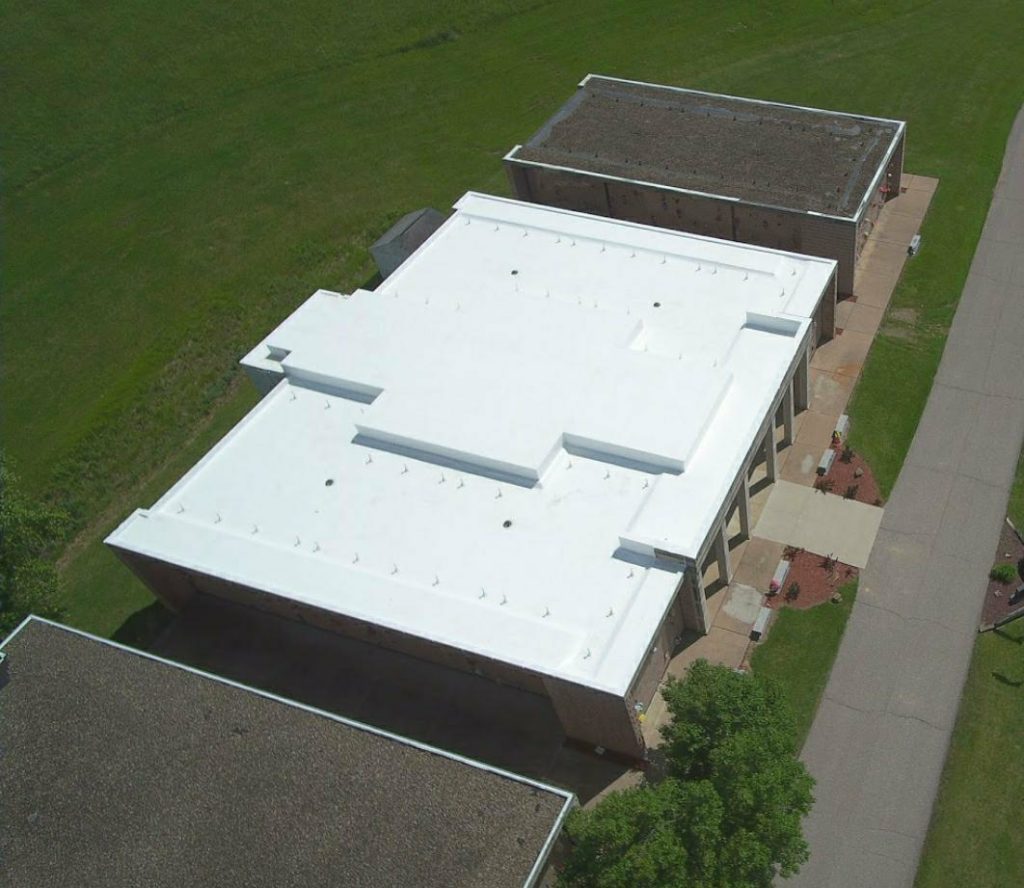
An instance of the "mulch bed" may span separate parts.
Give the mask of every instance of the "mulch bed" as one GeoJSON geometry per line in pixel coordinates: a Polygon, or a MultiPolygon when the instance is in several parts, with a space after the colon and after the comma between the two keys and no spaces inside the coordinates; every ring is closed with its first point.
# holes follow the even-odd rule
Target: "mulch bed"
{"type": "Polygon", "coordinates": [[[858,454],[852,451],[848,462],[843,462],[843,443],[833,443],[832,448],[838,453],[827,475],[816,480],[815,487],[840,496],[873,506],[881,506],[884,502],[878,485],[868,463],[858,454]],[[859,469],[861,474],[857,475],[859,469]]]}
{"type": "Polygon", "coordinates": [[[827,566],[827,558],[801,549],[795,550],[788,546],[785,555],[791,563],[789,574],[783,587],[777,594],[765,596],[765,606],[775,609],[790,607],[797,609],[807,609],[828,601],[842,585],[858,576],[858,568],[836,561],[827,566]],[[799,593],[796,598],[790,598],[788,592],[795,582],[799,588],[799,593]]]}
{"type": "MultiPolygon", "coordinates": [[[[982,613],[981,626],[983,630],[990,628],[1015,612],[1024,608],[1024,599],[1018,601],[1014,597],[1015,590],[1024,583],[1018,575],[1011,583],[1005,585],[990,579],[988,585],[982,613]]],[[[1024,543],[1008,522],[1004,521],[999,543],[995,553],[994,565],[1006,563],[1017,564],[1024,555],[1024,543]]]]}

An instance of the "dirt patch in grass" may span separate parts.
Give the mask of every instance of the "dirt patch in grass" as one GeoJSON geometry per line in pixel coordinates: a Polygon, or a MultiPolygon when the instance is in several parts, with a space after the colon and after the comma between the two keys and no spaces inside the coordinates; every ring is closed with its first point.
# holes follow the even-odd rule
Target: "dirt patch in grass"
{"type": "Polygon", "coordinates": [[[919,313],[916,309],[905,307],[903,308],[891,308],[885,316],[884,321],[879,330],[879,334],[902,340],[913,340],[917,337],[919,313]]]}
{"type": "Polygon", "coordinates": [[[856,579],[858,575],[858,568],[804,550],[787,547],[784,556],[791,564],[789,574],[782,588],[776,593],[765,596],[765,605],[773,609],[787,607],[804,610],[831,600],[842,586],[856,579]]]}
{"type": "Polygon", "coordinates": [[[1024,595],[1016,596],[1016,590],[1024,585],[1016,568],[1024,557],[1024,543],[1009,523],[1004,521],[999,543],[995,553],[993,566],[1009,564],[1014,567],[1013,577],[1006,584],[990,577],[982,612],[981,629],[988,629],[1015,613],[1024,610],[1024,595]]]}

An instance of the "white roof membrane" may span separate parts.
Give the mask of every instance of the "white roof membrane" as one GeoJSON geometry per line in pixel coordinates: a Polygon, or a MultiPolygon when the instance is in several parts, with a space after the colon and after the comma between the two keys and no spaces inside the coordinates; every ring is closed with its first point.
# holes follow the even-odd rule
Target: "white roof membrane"
{"type": "Polygon", "coordinates": [[[446,224],[374,292],[316,293],[245,358],[247,367],[277,376],[281,382],[241,423],[152,508],[132,515],[109,539],[113,545],[519,666],[621,694],[627,690],[678,584],[680,566],[653,560],[655,548],[695,558],[802,342],[835,263],[469,193],[446,224]]]}

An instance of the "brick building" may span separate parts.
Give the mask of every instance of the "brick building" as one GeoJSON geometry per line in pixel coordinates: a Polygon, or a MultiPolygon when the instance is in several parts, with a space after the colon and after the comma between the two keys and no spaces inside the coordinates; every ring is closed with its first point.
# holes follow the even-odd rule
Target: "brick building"
{"type": "Polygon", "coordinates": [[[774,481],[777,446],[792,440],[795,413],[808,405],[808,362],[834,311],[836,262],[494,197],[467,193],[446,223],[373,292],[317,292],[243,360],[265,398],[156,504],[129,517],[107,540],[125,562],[173,609],[199,594],[221,596],[546,696],[570,737],[636,757],[645,752],[637,716],[653,697],[675,643],[685,630],[708,631],[703,568],[716,561],[720,576],[730,576],[727,526],[734,515],[749,536],[749,484],[756,464],[774,481]]]}
{"type": "Polygon", "coordinates": [[[837,260],[838,290],[842,296],[853,293],[857,261],[885,200],[899,193],[906,127],[903,122],[589,75],[565,104],[525,145],[517,146],[505,157],[506,168],[518,199],[837,260]]]}

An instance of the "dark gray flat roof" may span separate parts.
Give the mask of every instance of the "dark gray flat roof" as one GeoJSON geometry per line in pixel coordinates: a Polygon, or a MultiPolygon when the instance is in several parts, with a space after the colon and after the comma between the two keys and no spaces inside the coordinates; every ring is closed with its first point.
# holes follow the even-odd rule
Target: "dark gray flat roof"
{"type": "Polygon", "coordinates": [[[9,678],[0,689],[0,867],[4,886],[276,886],[347,885],[522,886],[559,828],[571,795],[397,738],[34,618],[4,642],[9,678]]]}
{"type": "Polygon", "coordinates": [[[592,76],[534,137],[511,156],[517,159],[739,199],[758,204],[853,218],[902,128],[899,122],[592,76]]]}

